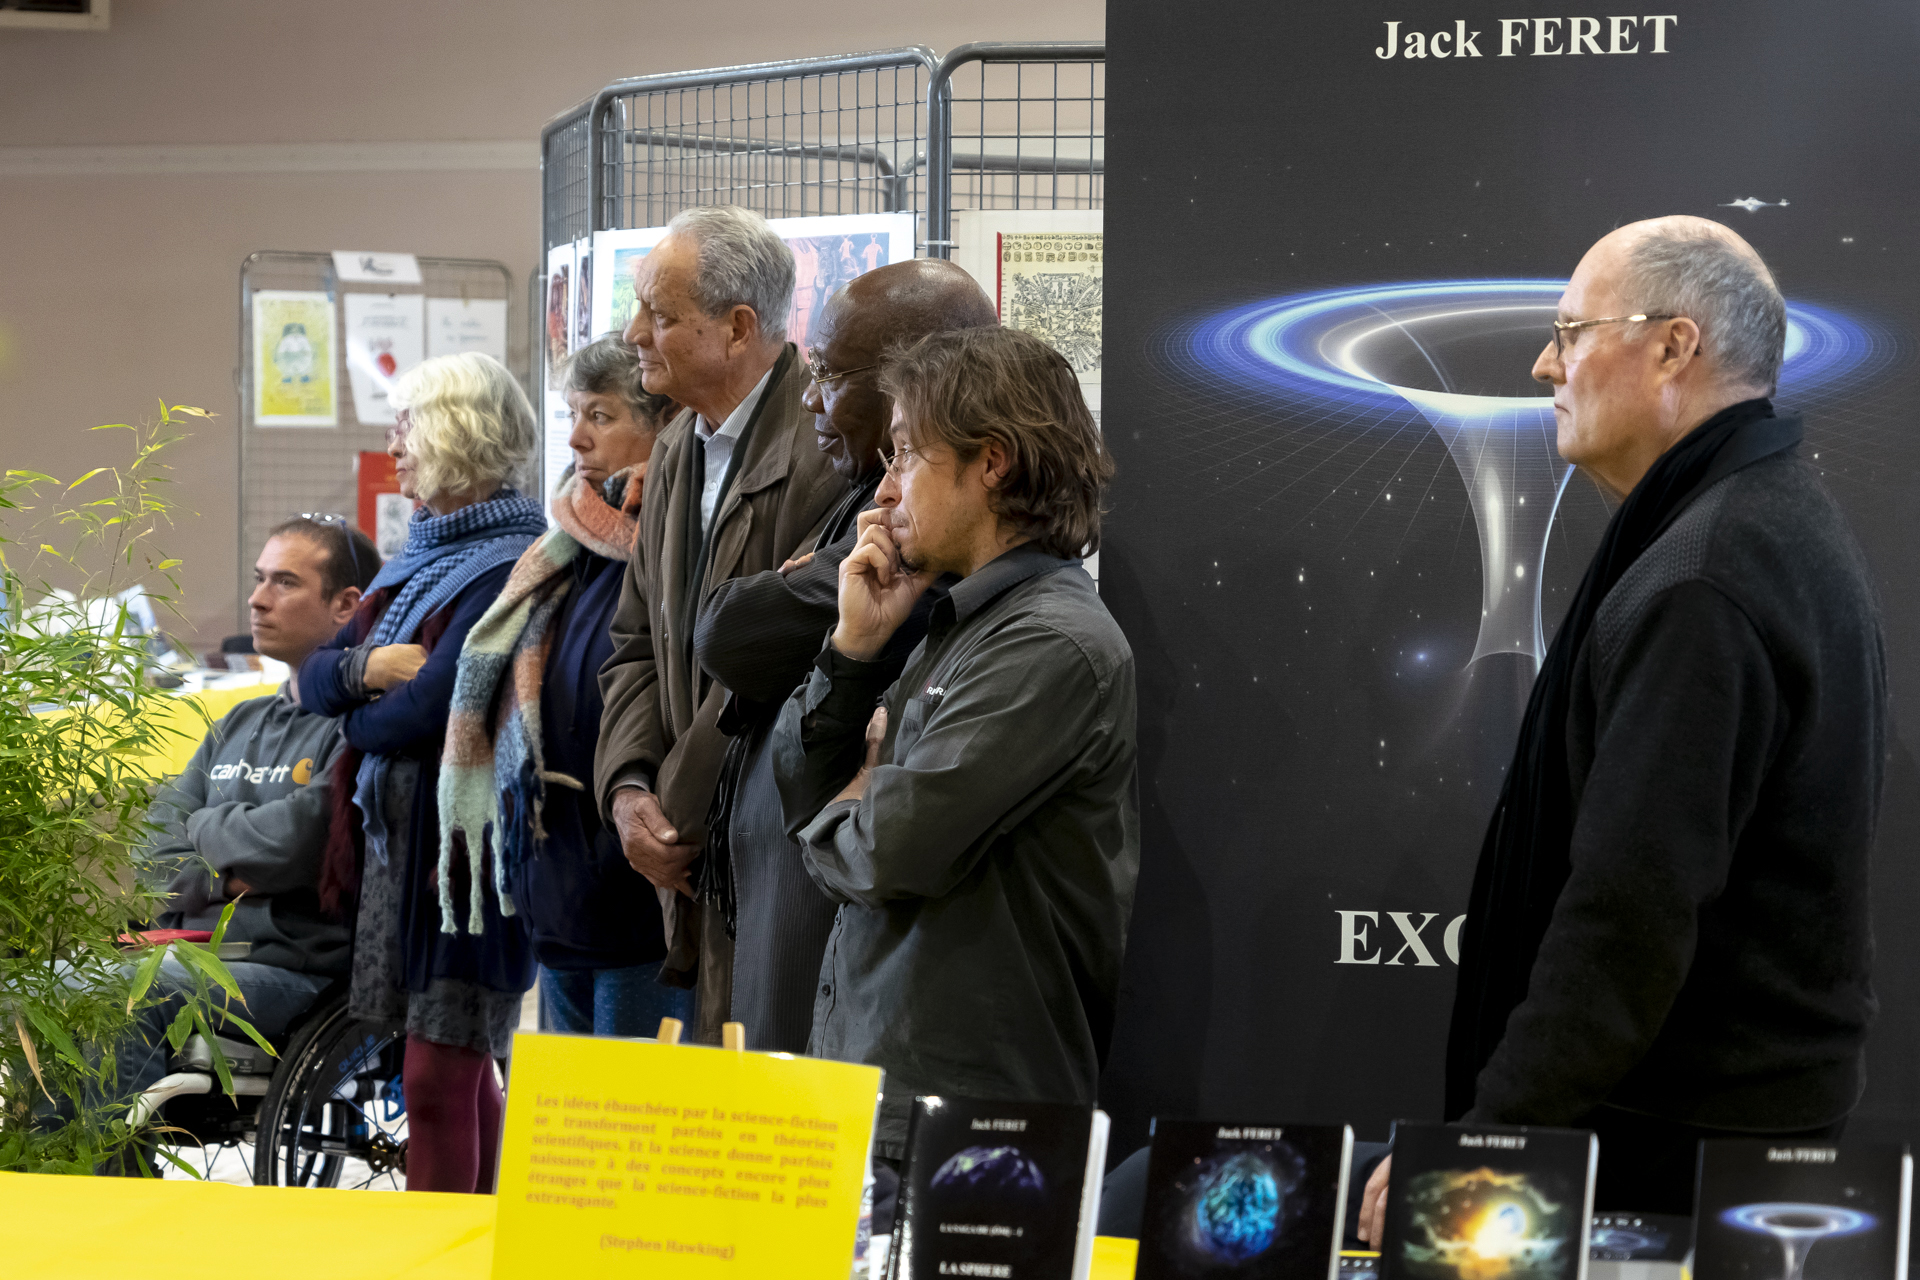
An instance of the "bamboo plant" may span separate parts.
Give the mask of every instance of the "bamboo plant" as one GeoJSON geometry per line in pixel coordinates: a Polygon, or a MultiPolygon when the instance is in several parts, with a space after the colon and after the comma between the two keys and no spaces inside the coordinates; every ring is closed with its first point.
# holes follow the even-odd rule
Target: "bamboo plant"
{"type": "MultiPolygon", "coordinates": [[[[195,987],[166,1036],[176,1051],[195,1030],[210,1036],[213,1020],[260,1039],[238,1012],[241,994],[212,944],[179,943],[129,952],[122,937],[151,919],[162,895],[135,876],[135,855],[157,827],[147,813],[161,751],[181,735],[160,705],[173,697],[150,683],[148,639],[127,588],[143,585],[152,604],[172,609],[178,563],[155,548],[155,537],[169,522],[164,453],[186,420],[211,416],[198,408],[161,405],[157,420],[93,428],[128,434],[132,457],[122,465],[95,468],[67,484],[35,471],[9,470],[0,476],[0,1171],[87,1173],[109,1166],[151,1172],[129,1149],[146,1143],[126,1123],[133,1092],[117,1079],[112,1046],[136,1031],[136,1011],[157,1001],[152,984],[168,954],[192,973],[195,987]]],[[[215,1057],[222,1088],[232,1093],[226,1062],[215,1057]]],[[[160,1146],[155,1152],[191,1174],[192,1169],[160,1146]]]]}

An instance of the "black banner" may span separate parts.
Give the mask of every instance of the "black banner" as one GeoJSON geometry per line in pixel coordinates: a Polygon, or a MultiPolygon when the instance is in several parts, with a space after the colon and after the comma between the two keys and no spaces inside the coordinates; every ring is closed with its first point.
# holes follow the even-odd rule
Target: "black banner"
{"type": "MultiPolygon", "coordinates": [[[[1109,8],[1105,429],[1120,465],[1102,564],[1102,592],[1133,643],[1140,674],[1144,854],[1119,1030],[1103,1088],[1119,1156],[1138,1144],[1153,1113],[1355,1122],[1360,1138],[1382,1138],[1390,1117],[1439,1118],[1445,1028],[1467,886],[1534,671],[1610,512],[1593,485],[1558,460],[1549,403],[1528,376],[1565,280],[1589,245],[1618,224],[1673,212],[1711,216],[1746,236],[1773,267],[1790,304],[1790,352],[1777,403],[1807,415],[1807,450],[1852,520],[1882,589],[1896,718],[1920,696],[1920,428],[1909,409],[1917,388],[1920,20],[1911,4],[1710,0],[1651,15],[1559,14],[1483,1],[1369,6],[1115,0],[1109,8]]],[[[1920,948],[1915,942],[1920,785],[1909,736],[1894,739],[1875,882],[1881,1014],[1856,1133],[1920,1118],[1920,948]]]]}

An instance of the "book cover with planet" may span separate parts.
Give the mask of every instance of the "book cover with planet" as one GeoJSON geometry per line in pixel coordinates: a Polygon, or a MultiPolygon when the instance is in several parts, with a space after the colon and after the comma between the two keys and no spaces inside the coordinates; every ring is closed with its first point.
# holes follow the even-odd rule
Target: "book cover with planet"
{"type": "Polygon", "coordinates": [[[888,1274],[894,1280],[927,1280],[941,1276],[995,1277],[999,1280],[1076,1280],[1089,1274],[1108,1129],[1107,1115],[1089,1107],[1050,1103],[976,1100],[949,1096],[917,1096],[911,1113],[888,1274]]]}
{"type": "Polygon", "coordinates": [[[1586,1280],[1599,1143],[1590,1132],[1532,1127],[1475,1127],[1401,1121],[1396,1124],[1382,1273],[1391,1280],[1586,1280]]]}
{"type": "Polygon", "coordinates": [[[1907,1274],[1913,1158],[1904,1144],[1865,1141],[1831,1144],[1730,1140],[1702,1142],[1696,1199],[1693,1276],[1698,1280],[1904,1280],[1907,1274]]]}
{"type": "Polygon", "coordinates": [[[1337,1272],[1353,1137],[1350,1126],[1304,1125],[1155,1119],[1153,1129],[1137,1276],[1142,1280],[1332,1280],[1337,1272]]]}

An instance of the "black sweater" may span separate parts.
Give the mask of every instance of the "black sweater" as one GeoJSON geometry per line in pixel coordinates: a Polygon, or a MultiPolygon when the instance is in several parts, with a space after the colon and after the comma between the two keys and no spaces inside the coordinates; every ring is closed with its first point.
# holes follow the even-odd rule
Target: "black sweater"
{"type": "Polygon", "coordinates": [[[1567,736],[1574,823],[1570,876],[1556,904],[1527,991],[1478,1082],[1471,1122],[1571,1124],[1602,1103],[1692,1124],[1752,1131],[1811,1129],[1846,1115],[1862,1093],[1865,1035],[1878,1007],[1872,991],[1868,867],[1883,774],[1886,681],[1878,612],[1863,555],[1812,468],[1789,452],[1749,466],[1704,492],[1620,579],[1601,605],[1577,665],[1567,736]]]}

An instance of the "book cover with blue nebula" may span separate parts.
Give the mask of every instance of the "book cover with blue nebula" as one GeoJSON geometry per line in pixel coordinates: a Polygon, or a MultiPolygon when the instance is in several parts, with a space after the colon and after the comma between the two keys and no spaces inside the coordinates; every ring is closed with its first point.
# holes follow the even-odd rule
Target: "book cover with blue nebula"
{"type": "Polygon", "coordinates": [[[941,1276],[991,1277],[995,1280],[1078,1280],[1090,1271],[1094,1224],[1106,1153],[1107,1116],[1091,1107],[1033,1102],[974,1100],[949,1095],[916,1097],[911,1114],[889,1268],[890,1280],[917,1280],[941,1276]]]}
{"type": "Polygon", "coordinates": [[[1403,1122],[1396,1123],[1382,1272],[1390,1280],[1584,1280],[1588,1273],[1593,1192],[1599,1154],[1597,1138],[1589,1132],[1535,1127],[1481,1127],[1403,1122]]]}
{"type": "Polygon", "coordinates": [[[1880,1142],[1801,1143],[1755,1140],[1702,1142],[1696,1199],[1693,1276],[1698,1280],[1906,1280],[1909,1243],[1912,1160],[1906,1145],[1880,1142]]]}
{"type": "Polygon", "coordinates": [[[1353,1134],[1349,1126],[1154,1120],[1137,1275],[1141,1280],[1331,1280],[1336,1274],[1353,1134]]]}

